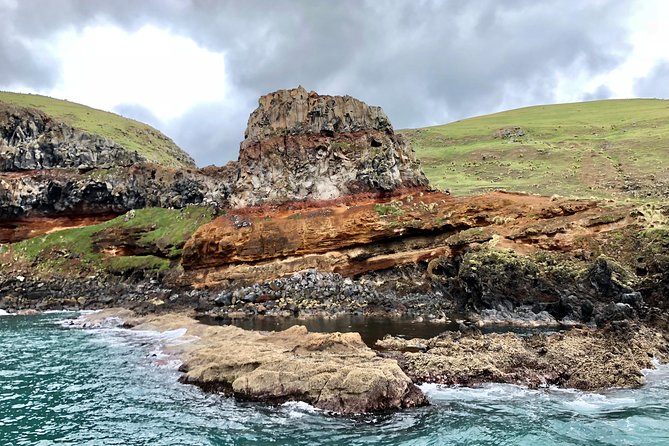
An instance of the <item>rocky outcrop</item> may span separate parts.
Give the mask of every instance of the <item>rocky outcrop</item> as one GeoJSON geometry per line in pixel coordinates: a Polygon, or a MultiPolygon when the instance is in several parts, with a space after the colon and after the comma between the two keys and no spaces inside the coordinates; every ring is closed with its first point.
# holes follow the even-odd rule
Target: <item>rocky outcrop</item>
{"type": "Polygon", "coordinates": [[[405,339],[389,337],[377,342],[378,346],[392,352],[389,356],[397,358],[405,371],[414,381],[469,386],[490,382],[517,384],[535,387],[552,385],[587,390],[597,390],[611,388],[632,388],[641,386],[644,382],[643,369],[654,368],[653,359],[665,362],[669,359],[667,338],[659,331],[648,327],[627,325],[601,330],[574,329],[564,333],[542,334],[525,337],[512,333],[463,336],[461,332],[447,333],[431,339],[405,339]]]}
{"type": "Polygon", "coordinates": [[[205,389],[228,392],[238,397],[257,401],[280,402],[295,400],[305,401],[321,409],[346,414],[414,407],[426,404],[426,398],[401,370],[396,361],[381,358],[364,344],[358,333],[308,333],[305,327],[295,326],[278,333],[248,332],[233,326],[209,328],[204,340],[186,355],[183,369],[186,373],[183,382],[197,385],[205,389]]]}
{"type": "MultiPolygon", "coordinates": [[[[186,244],[182,263],[187,270],[218,269],[218,273],[235,278],[237,273],[266,279],[309,268],[351,275],[387,268],[400,264],[429,260],[461,251],[468,246],[491,242],[504,247],[513,247],[519,250],[535,250],[543,246],[555,250],[572,248],[575,235],[586,232],[593,219],[605,212],[593,202],[573,200],[556,200],[519,194],[496,193],[473,198],[453,198],[442,193],[407,194],[387,201],[358,199],[351,202],[324,203],[301,209],[286,208],[269,213],[262,210],[236,213],[232,211],[199,229],[186,244]],[[529,219],[525,214],[531,207],[538,217],[529,219]]],[[[615,226],[609,224],[597,227],[599,232],[615,226]]]]}
{"type": "MultiPolygon", "coordinates": [[[[0,243],[19,240],[61,227],[76,226],[89,222],[96,223],[132,209],[154,206],[180,208],[192,204],[201,204],[221,207],[227,205],[230,177],[225,168],[208,168],[205,173],[197,170],[192,159],[156,130],[110,114],[119,123],[127,126],[127,132],[139,132],[136,138],[127,137],[128,141],[160,142],[160,154],[155,147],[142,147],[143,153],[153,153],[153,159],[166,159],[166,165],[152,161],[142,154],[111,139],[69,125],[35,108],[12,105],[0,101],[0,243]],[[172,165],[181,165],[185,167],[177,169],[172,165]]],[[[79,114],[98,113],[105,117],[104,113],[61,101],[49,100],[60,107],[70,107],[79,114]]],[[[106,123],[100,121],[99,125],[102,129],[106,123]]],[[[82,119],[73,115],[72,120],[82,119]]]]}
{"type": "Polygon", "coordinates": [[[144,157],[123,147],[114,141],[76,129],[52,119],[42,112],[36,109],[11,106],[0,102],[0,171],[19,171],[58,168],[71,168],[88,169],[127,166],[146,161],[144,157]]]}
{"type": "Polygon", "coordinates": [[[237,164],[238,178],[233,188],[232,204],[237,207],[251,206],[267,203],[278,203],[295,200],[329,200],[356,193],[386,193],[405,188],[424,188],[428,183],[412,150],[400,135],[395,134],[387,117],[379,107],[373,107],[349,96],[322,96],[299,87],[291,90],[282,90],[260,97],[258,108],[251,114],[237,164]]]}
{"type": "Polygon", "coordinates": [[[290,401],[303,401],[321,409],[343,414],[350,414],[415,407],[428,404],[425,396],[402,371],[395,360],[382,358],[365,345],[358,333],[309,333],[303,326],[295,326],[281,332],[267,332],[249,331],[231,326],[206,326],[184,315],[171,315],[137,318],[125,310],[112,310],[85,317],[78,325],[85,327],[100,327],[111,321],[131,326],[136,330],[184,330],[184,342],[168,347],[168,351],[183,360],[181,382],[197,385],[208,391],[222,392],[242,399],[275,403],[290,401]]]}
{"type": "Polygon", "coordinates": [[[199,204],[223,206],[227,203],[228,190],[226,185],[195,170],[178,170],[152,165],[142,165],[109,169],[98,169],[84,173],[74,170],[54,169],[3,175],[0,179],[0,219],[13,219],[43,216],[75,216],[111,213],[120,214],[132,209],[148,207],[171,207],[180,208],[190,204],[199,204]]]}

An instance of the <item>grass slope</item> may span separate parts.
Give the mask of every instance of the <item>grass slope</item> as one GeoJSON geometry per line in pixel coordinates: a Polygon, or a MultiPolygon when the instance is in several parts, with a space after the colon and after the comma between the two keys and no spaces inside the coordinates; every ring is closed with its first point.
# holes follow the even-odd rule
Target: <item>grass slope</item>
{"type": "Polygon", "coordinates": [[[93,273],[104,272],[115,274],[125,274],[133,271],[160,272],[169,268],[172,262],[178,260],[183,246],[197,228],[213,219],[214,211],[207,207],[194,206],[181,209],[146,208],[134,211],[134,217],[121,216],[100,224],[63,230],[4,246],[0,253],[0,267],[8,267],[12,264],[32,265],[36,271],[47,273],[56,271],[80,273],[85,272],[93,273]],[[132,246],[135,251],[143,252],[143,255],[111,255],[103,251],[110,246],[110,239],[112,244],[123,246],[132,246]]]}
{"type": "Polygon", "coordinates": [[[439,126],[402,131],[411,141],[433,186],[449,189],[455,195],[468,195],[496,189],[584,197],[649,199],[659,197],[669,189],[669,100],[631,99],[627,100],[611,100],[530,107],[467,119],[439,126]]]}
{"type": "Polygon", "coordinates": [[[194,167],[194,163],[190,156],[182,150],[170,139],[152,127],[137,121],[125,118],[119,115],[95,109],[79,104],[38,95],[6,92],[0,92],[0,102],[6,103],[17,106],[35,108],[40,110],[56,120],[78,129],[113,140],[128,150],[136,152],[144,156],[151,161],[174,167],[194,167]]]}

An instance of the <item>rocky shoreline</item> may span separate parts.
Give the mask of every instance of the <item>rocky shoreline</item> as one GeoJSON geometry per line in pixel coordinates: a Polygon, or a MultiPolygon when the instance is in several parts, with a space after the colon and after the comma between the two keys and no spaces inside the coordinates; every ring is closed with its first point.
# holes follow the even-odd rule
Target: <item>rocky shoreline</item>
{"type": "Polygon", "coordinates": [[[178,148],[153,158],[142,157],[112,141],[53,123],[43,113],[15,107],[0,108],[0,171],[0,219],[0,284],[0,310],[10,313],[52,310],[97,310],[118,307],[126,309],[90,316],[90,322],[109,316],[123,319],[129,328],[159,330],[183,327],[195,340],[176,353],[184,362],[184,381],[246,399],[274,402],[297,399],[334,412],[348,413],[416,407],[427,402],[414,383],[431,382],[453,385],[476,385],[490,381],[534,386],[563,386],[589,390],[642,385],[641,370],[667,358],[669,320],[669,207],[664,203],[637,203],[541,196],[500,191],[469,197],[454,197],[431,188],[410,145],[395,132],[383,111],[350,97],[321,95],[298,88],[263,95],[249,121],[238,159],[223,167],[196,168],[178,148]],[[458,330],[423,339],[386,338],[370,349],[356,333],[310,333],[302,326],[271,334],[200,323],[196,319],[218,321],[263,318],[336,318],[342,315],[456,323],[458,330]],[[482,334],[478,328],[492,325],[515,327],[553,327],[554,333],[526,336],[513,332],[482,334]]]}
{"type": "Polygon", "coordinates": [[[184,312],[142,316],[125,309],[109,309],[79,317],[70,323],[73,328],[107,328],[118,325],[134,331],[179,332],[182,340],[167,346],[167,353],[181,361],[181,382],[198,386],[207,392],[220,393],[240,399],[275,404],[290,401],[303,401],[332,413],[349,414],[402,409],[430,404],[416,384],[433,383],[445,385],[474,386],[490,382],[514,384],[535,388],[554,386],[590,391],[614,388],[636,388],[644,384],[643,372],[669,360],[669,333],[643,324],[613,324],[603,329],[576,329],[520,336],[514,332],[484,334],[470,326],[429,339],[410,339],[388,336],[376,342],[375,350],[365,345],[358,333],[314,333],[299,325],[277,332],[251,331],[232,326],[202,324],[184,312]]]}

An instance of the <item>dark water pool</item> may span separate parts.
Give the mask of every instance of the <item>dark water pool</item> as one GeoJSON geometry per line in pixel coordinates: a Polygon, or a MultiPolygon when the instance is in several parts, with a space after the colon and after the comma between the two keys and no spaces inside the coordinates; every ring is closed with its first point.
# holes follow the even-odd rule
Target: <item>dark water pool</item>
{"type": "MultiPolygon", "coordinates": [[[[429,339],[447,331],[457,331],[459,327],[458,318],[454,317],[448,322],[420,321],[406,318],[374,317],[352,315],[345,315],[332,318],[312,317],[308,318],[263,316],[242,319],[203,317],[199,319],[201,322],[212,325],[233,325],[247,330],[270,331],[281,331],[296,325],[303,325],[311,332],[358,332],[366,344],[373,347],[377,341],[388,335],[406,338],[420,338],[429,339]]],[[[504,326],[496,326],[482,327],[481,332],[486,333],[496,332],[500,333],[512,331],[521,335],[529,335],[537,333],[550,333],[561,329],[559,328],[532,328],[506,325],[504,326]]]]}

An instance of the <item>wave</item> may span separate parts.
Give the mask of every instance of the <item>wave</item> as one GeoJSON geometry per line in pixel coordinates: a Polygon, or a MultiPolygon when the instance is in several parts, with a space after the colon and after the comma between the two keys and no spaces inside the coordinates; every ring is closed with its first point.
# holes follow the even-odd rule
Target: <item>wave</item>
{"type": "Polygon", "coordinates": [[[124,327],[125,320],[123,317],[112,315],[108,317],[92,318],[86,316],[100,311],[89,311],[76,318],[57,321],[61,327],[72,329],[80,329],[96,337],[98,342],[113,346],[128,346],[142,348],[147,352],[147,356],[153,366],[177,370],[184,363],[173,354],[174,348],[194,341],[197,337],[187,335],[187,328],[179,328],[165,331],[147,330],[135,330],[124,327]]]}

